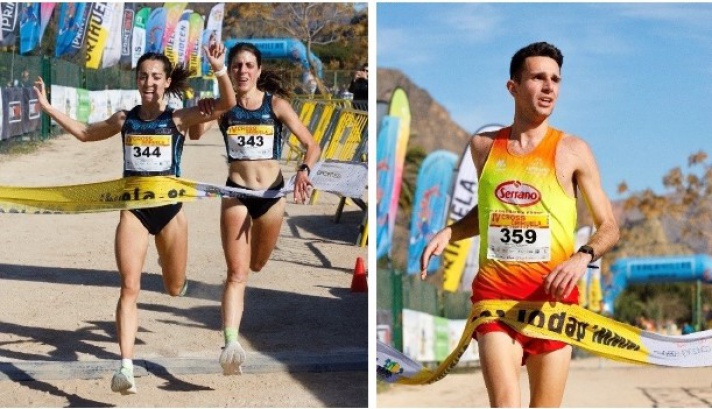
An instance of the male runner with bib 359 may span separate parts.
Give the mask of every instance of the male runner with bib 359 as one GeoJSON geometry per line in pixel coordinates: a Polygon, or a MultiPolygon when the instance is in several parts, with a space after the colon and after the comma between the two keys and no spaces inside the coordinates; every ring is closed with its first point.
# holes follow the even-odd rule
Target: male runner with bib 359
{"type": "MultiPolygon", "coordinates": [[[[582,139],[550,127],[548,119],[552,113],[559,94],[563,56],[558,48],[544,41],[524,47],[513,56],[506,86],[515,101],[514,120],[508,128],[476,135],[470,140],[472,156],[479,175],[478,205],[463,218],[439,231],[424,249],[421,260],[422,278],[426,276],[425,267],[431,255],[440,255],[449,242],[480,234],[479,270],[472,284],[472,301],[493,300],[558,301],[573,304],[578,302],[577,283],[591,261],[599,258],[617,242],[619,233],[610,203],[601,186],[599,171],[590,148],[582,139]],[[598,229],[586,245],[574,250],[574,236],[577,222],[576,201],[578,194],[583,194],[598,229]]],[[[473,337],[477,339],[482,371],[492,407],[520,407],[519,371],[521,365],[526,365],[531,393],[529,405],[533,407],[555,407],[561,404],[571,356],[571,346],[564,343],[527,337],[498,321],[476,327],[473,337]]]]}

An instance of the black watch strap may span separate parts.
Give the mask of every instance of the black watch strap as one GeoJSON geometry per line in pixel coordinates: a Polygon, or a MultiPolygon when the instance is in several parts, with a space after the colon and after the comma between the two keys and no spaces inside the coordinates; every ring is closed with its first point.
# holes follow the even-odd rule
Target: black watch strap
{"type": "Polygon", "coordinates": [[[577,252],[591,255],[591,261],[594,261],[596,257],[595,258],[595,253],[593,248],[592,247],[587,245],[584,245],[580,247],[577,252]]]}
{"type": "Polygon", "coordinates": [[[298,167],[298,171],[306,171],[308,176],[310,176],[310,172],[311,170],[309,166],[305,163],[303,163],[298,167]]]}

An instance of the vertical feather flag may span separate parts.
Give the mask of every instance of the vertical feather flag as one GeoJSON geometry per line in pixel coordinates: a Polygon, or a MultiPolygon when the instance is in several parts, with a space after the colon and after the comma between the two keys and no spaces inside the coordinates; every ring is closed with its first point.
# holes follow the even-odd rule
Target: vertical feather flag
{"type": "Polygon", "coordinates": [[[171,62],[175,64],[181,63],[185,65],[185,57],[188,45],[189,23],[189,19],[193,11],[189,9],[183,12],[175,29],[173,34],[166,47],[166,54],[171,62]]]}
{"type": "Polygon", "coordinates": [[[114,7],[116,3],[102,2],[98,2],[93,4],[91,11],[87,30],[86,63],[86,67],[95,69],[99,68],[104,50],[107,44],[109,33],[112,27],[114,7]]]}
{"type": "Polygon", "coordinates": [[[377,135],[377,229],[377,259],[387,255],[391,247],[392,233],[389,222],[395,215],[389,213],[393,190],[393,185],[397,182],[394,180],[395,156],[396,143],[399,133],[400,119],[389,115],[384,115],[381,120],[380,125],[380,129],[377,135]]]}
{"type": "Polygon", "coordinates": [[[131,68],[132,47],[133,33],[135,14],[134,3],[126,3],[120,20],[121,22],[121,51],[119,63],[122,68],[127,69],[131,68]]]}
{"type": "Polygon", "coordinates": [[[147,22],[151,13],[151,9],[147,7],[139,9],[134,18],[134,22],[133,35],[131,45],[131,67],[132,69],[136,67],[138,60],[147,50],[147,22]]]}
{"type": "Polygon", "coordinates": [[[118,2],[112,4],[113,8],[111,12],[112,16],[108,32],[113,34],[108,36],[106,44],[103,53],[101,67],[103,68],[107,68],[118,64],[121,58],[122,38],[121,32],[122,32],[124,4],[118,2]]]}
{"type": "Polygon", "coordinates": [[[10,2],[0,3],[0,17],[1,15],[0,24],[0,45],[5,46],[14,46],[19,30],[20,3],[10,2]]]}
{"type": "Polygon", "coordinates": [[[204,23],[203,17],[197,13],[192,13],[190,17],[187,57],[186,65],[191,73],[191,77],[198,77],[202,76],[202,66],[201,62],[202,50],[202,35],[204,23]]]}
{"type": "MultiPolygon", "coordinates": [[[[410,237],[407,270],[408,274],[420,274],[420,259],[423,250],[434,234],[444,227],[446,214],[450,199],[450,192],[454,169],[458,159],[457,155],[442,149],[428,154],[421,165],[416,181],[416,192],[414,197],[410,229],[410,237]]],[[[434,272],[439,268],[441,256],[432,256],[426,268],[428,273],[434,272]]]]}
{"type": "Polygon", "coordinates": [[[180,2],[166,2],[163,7],[166,12],[165,25],[162,37],[162,48],[164,52],[172,62],[176,61],[175,54],[175,46],[172,42],[174,34],[183,13],[188,3],[180,2]]]}
{"type": "MultiPolygon", "coordinates": [[[[206,22],[206,29],[203,34],[202,40],[203,46],[209,46],[210,42],[213,41],[222,42],[222,30],[224,15],[224,3],[218,3],[217,5],[213,6],[206,22]]],[[[202,71],[204,76],[212,78],[212,70],[207,59],[203,59],[202,71]]]]}
{"type": "Polygon", "coordinates": [[[20,14],[20,53],[24,54],[28,53],[36,48],[39,42],[39,37],[41,24],[40,9],[40,3],[21,3],[20,14]]]}
{"type": "Polygon", "coordinates": [[[74,56],[82,47],[84,43],[88,14],[91,9],[91,3],[63,3],[60,5],[55,50],[55,57],[74,56]]]}
{"type": "Polygon", "coordinates": [[[162,42],[166,18],[166,11],[162,6],[153,10],[149,16],[146,27],[146,48],[145,52],[156,52],[158,53],[163,52],[163,46],[162,42]]]}

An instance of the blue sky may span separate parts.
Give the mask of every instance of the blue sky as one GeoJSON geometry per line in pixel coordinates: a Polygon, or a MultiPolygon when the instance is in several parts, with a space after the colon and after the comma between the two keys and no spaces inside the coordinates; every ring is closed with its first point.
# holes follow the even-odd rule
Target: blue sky
{"type": "Polygon", "coordinates": [[[447,109],[454,121],[471,133],[486,123],[512,123],[513,103],[505,88],[511,56],[520,48],[532,42],[545,41],[555,44],[564,54],[561,95],[549,124],[586,139],[594,152],[601,172],[603,187],[611,199],[621,199],[616,187],[624,180],[633,192],[649,188],[663,194],[662,178],[669,169],[679,166],[687,171],[687,156],[702,149],[712,156],[712,137],[709,124],[712,113],[712,4],[687,3],[377,3],[377,67],[399,69],[447,109]]]}

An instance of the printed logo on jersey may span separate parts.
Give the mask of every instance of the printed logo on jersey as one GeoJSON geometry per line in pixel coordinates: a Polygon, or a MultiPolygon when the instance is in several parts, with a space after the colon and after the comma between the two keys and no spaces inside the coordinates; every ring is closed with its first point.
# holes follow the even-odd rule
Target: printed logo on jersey
{"type": "Polygon", "coordinates": [[[541,199],[541,193],[533,186],[517,181],[508,181],[500,184],[495,190],[495,196],[502,202],[515,205],[524,206],[529,206],[538,203],[541,199]]]}

